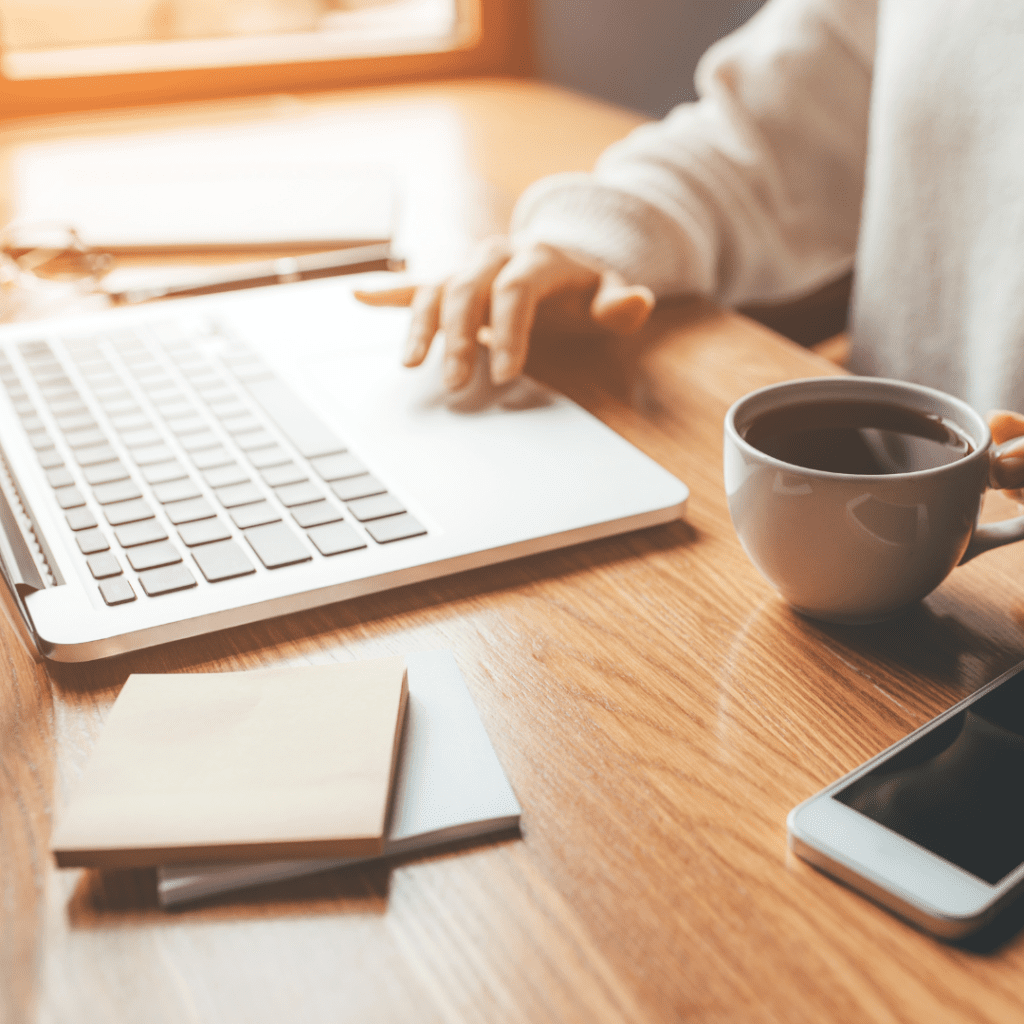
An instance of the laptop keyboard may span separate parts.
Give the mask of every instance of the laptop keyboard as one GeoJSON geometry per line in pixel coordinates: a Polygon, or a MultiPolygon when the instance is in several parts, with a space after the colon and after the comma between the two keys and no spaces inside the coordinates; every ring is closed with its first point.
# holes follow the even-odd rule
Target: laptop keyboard
{"type": "Polygon", "coordinates": [[[47,341],[31,341],[17,346],[48,415],[43,415],[10,359],[0,351],[0,377],[105,604],[120,605],[196,587],[200,578],[211,584],[422,536],[427,531],[367,466],[240,340],[217,337],[207,324],[193,329],[164,323],[63,341],[82,383],[78,384],[47,341]]]}

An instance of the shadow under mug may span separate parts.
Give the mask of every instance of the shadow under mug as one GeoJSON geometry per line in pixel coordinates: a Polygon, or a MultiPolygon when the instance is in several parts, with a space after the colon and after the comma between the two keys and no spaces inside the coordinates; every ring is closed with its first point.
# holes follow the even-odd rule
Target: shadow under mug
{"type": "Polygon", "coordinates": [[[797,611],[820,620],[852,624],[883,620],[927,595],[959,564],[990,548],[1024,538],[1024,515],[995,524],[977,525],[981,499],[989,483],[991,435],[985,420],[967,403],[934,389],[894,380],[858,377],[826,377],[790,381],[756,390],[737,401],[725,416],[724,473],[731,517],[743,548],[761,573],[797,611]],[[975,449],[959,460],[932,469],[883,475],[849,474],[810,469],[780,461],[749,444],[743,436],[752,422],[764,413],[796,405],[833,401],[885,402],[943,418],[959,426],[975,449]]]}

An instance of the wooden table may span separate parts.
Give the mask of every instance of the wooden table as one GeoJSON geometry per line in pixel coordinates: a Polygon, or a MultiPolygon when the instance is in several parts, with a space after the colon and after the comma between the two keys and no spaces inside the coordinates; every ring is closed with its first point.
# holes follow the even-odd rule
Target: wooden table
{"type": "MultiPolygon", "coordinates": [[[[756,385],[835,370],[833,365],[736,315],[694,300],[664,307],[641,337],[622,342],[539,340],[529,370],[576,399],[690,485],[693,497],[683,522],[94,664],[50,666],[27,651],[9,615],[0,634],[0,1018],[5,1022],[459,1021],[703,1022],[1018,1021],[1024,1019],[1024,941],[1016,933],[986,952],[942,946],[787,854],[784,818],[793,805],[1024,657],[1024,551],[1018,547],[977,559],[896,624],[859,628],[819,626],[790,612],[745,559],[730,526],[721,480],[721,421],[729,403],[756,385]],[[55,871],[47,850],[52,814],[87,756],[118,689],[131,672],[217,671],[392,654],[433,647],[453,649],[524,810],[522,837],[277,885],[171,914],[157,909],[152,872],[55,871]]],[[[467,235],[505,217],[515,194],[543,172],[588,167],[599,150],[637,122],[630,114],[529,82],[469,82],[444,86],[220,103],[8,124],[0,166],[29,141],[144,128],[249,123],[269,132],[313,114],[361,112],[386,132],[390,110],[443,116],[458,129],[452,164],[467,195],[467,235]]]]}

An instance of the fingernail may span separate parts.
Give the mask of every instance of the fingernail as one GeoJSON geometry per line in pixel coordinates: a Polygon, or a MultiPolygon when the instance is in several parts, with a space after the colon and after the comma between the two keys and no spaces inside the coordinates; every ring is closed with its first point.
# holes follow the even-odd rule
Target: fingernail
{"type": "Polygon", "coordinates": [[[492,353],[490,364],[492,381],[497,384],[505,383],[513,377],[513,365],[512,360],[509,354],[503,351],[492,353]]]}
{"type": "Polygon", "coordinates": [[[417,338],[410,338],[406,344],[402,357],[403,364],[408,365],[412,364],[415,360],[420,346],[417,338]]]}

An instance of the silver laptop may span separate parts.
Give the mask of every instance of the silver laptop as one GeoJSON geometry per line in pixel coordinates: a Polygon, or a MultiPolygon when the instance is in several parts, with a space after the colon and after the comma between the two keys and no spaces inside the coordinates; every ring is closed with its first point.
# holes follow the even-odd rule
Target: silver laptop
{"type": "Polygon", "coordinates": [[[354,284],[371,285],[375,280],[350,276],[0,328],[0,561],[40,653],[59,661],[84,661],[242,624],[673,520],[681,514],[688,492],[683,484],[568,399],[526,378],[497,390],[479,382],[455,397],[444,392],[436,357],[416,372],[398,365],[408,313],[364,308],[350,296],[354,284]]]}

